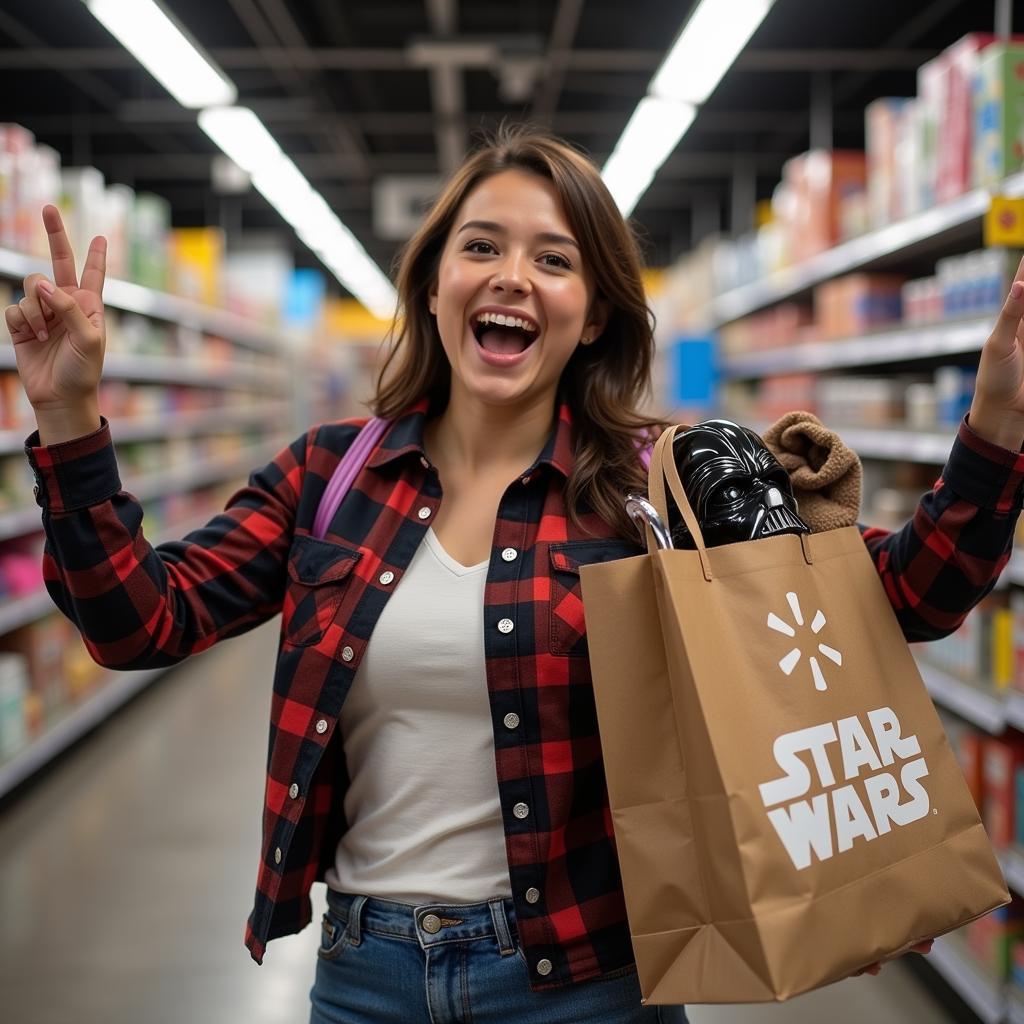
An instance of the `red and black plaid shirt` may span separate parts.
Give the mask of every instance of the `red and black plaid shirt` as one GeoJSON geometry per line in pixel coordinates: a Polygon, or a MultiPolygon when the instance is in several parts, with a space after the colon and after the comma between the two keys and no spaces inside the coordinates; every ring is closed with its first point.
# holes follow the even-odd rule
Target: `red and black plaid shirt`
{"type": "MultiPolygon", "coordinates": [[[[269,939],[302,929],[311,919],[310,885],[322,877],[347,826],[343,804],[349,781],[336,723],[381,611],[406,571],[442,499],[441,485],[423,450],[425,400],[392,424],[341,506],[324,541],[309,535],[317,507],[332,472],[364,421],[348,420],[314,426],[249,478],[221,514],[183,539],[152,548],[142,535],[143,508],[121,486],[107,422],[90,436],[43,448],[36,433],[27,439],[26,452],[35,472],[46,537],[44,572],[48,592],[82,633],[96,662],[116,670],[170,665],[282,613],[282,634],[274,680],[261,856],[254,907],[246,928],[246,945],[259,963],[269,939]]],[[[554,965],[546,978],[530,972],[535,990],[601,977],[633,962],[602,762],[580,592],[579,565],[638,554],[637,542],[623,539],[591,512],[582,517],[591,536],[570,524],[562,492],[575,458],[569,410],[563,404],[546,447],[522,478],[510,482],[498,509],[485,594],[486,671],[510,879],[522,941],[531,967],[544,957],[554,965]],[[533,887],[541,894],[533,903],[524,895],[533,887]]],[[[863,534],[906,635],[911,641],[934,638],[952,631],[993,584],[1009,555],[1024,479],[1024,456],[984,442],[963,423],[941,478],[900,533],[868,529],[863,534]]]]}

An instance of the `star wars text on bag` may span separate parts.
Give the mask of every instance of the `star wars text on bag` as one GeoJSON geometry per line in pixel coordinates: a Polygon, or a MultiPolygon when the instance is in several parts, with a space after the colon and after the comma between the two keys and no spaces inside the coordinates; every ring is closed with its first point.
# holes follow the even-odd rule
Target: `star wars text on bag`
{"type": "Polygon", "coordinates": [[[856,715],[787,733],[774,740],[773,756],[785,775],[758,786],[767,814],[796,869],[801,870],[811,865],[812,853],[823,861],[850,849],[858,836],[869,842],[891,831],[892,826],[906,826],[928,815],[930,798],[921,781],[929,771],[916,736],[902,736],[899,719],[890,707],[882,707],[866,713],[866,724],[856,715]],[[835,752],[837,743],[843,779],[837,780],[829,754],[835,752]],[[807,799],[814,783],[827,790],[807,799]],[[862,779],[862,790],[853,784],[867,771],[874,773],[862,779]],[[809,754],[814,773],[807,764],[801,754],[809,754]]]}

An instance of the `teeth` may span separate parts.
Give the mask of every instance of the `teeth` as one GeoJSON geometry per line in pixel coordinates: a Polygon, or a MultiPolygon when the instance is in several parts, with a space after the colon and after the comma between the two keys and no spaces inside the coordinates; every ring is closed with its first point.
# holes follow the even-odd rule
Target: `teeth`
{"type": "Polygon", "coordinates": [[[498,313],[482,313],[477,318],[478,323],[491,323],[501,326],[507,326],[516,327],[531,333],[534,333],[539,329],[533,322],[526,319],[510,316],[498,313]]]}

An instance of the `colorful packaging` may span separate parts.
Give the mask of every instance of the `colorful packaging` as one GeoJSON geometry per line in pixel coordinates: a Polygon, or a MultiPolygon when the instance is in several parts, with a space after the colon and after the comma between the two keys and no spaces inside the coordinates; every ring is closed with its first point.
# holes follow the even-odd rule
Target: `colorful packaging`
{"type": "Polygon", "coordinates": [[[954,749],[970,792],[980,813],[984,808],[984,785],[983,734],[972,728],[968,728],[958,737],[954,749]]]}
{"type": "Polygon", "coordinates": [[[972,184],[972,152],[974,109],[974,81],[982,51],[998,40],[993,34],[970,33],[944,51],[946,58],[939,134],[937,196],[939,202],[951,200],[968,190],[972,184]]]}
{"type": "Polygon", "coordinates": [[[204,227],[175,229],[171,233],[173,287],[178,294],[210,306],[220,306],[222,301],[222,274],[225,244],[223,231],[218,228],[204,227]]]}
{"type": "Polygon", "coordinates": [[[1024,167],[1024,45],[996,44],[981,53],[974,82],[973,103],[974,131],[972,181],[974,185],[983,186],[993,185],[1024,167]]]}
{"type": "Polygon", "coordinates": [[[866,155],[868,175],[869,219],[872,228],[881,228],[899,218],[898,184],[896,160],[896,151],[899,134],[899,123],[909,99],[887,97],[878,99],[869,104],[865,110],[866,155]]]}
{"type": "Polygon", "coordinates": [[[1024,938],[1024,908],[1018,895],[1013,895],[1012,903],[997,909],[969,923],[964,929],[968,947],[984,968],[998,981],[1005,981],[1010,977],[1014,946],[1024,938]]]}
{"type": "Polygon", "coordinates": [[[1014,812],[1016,801],[1015,785],[1017,769],[1024,764],[1024,736],[1012,733],[999,737],[985,736],[983,748],[983,806],[982,817],[991,842],[997,847],[1005,847],[1013,843],[1016,833],[1014,812]]]}
{"type": "Polygon", "coordinates": [[[28,725],[25,706],[25,699],[29,689],[27,666],[24,658],[15,654],[0,654],[0,761],[10,757],[28,742],[28,725]]]}

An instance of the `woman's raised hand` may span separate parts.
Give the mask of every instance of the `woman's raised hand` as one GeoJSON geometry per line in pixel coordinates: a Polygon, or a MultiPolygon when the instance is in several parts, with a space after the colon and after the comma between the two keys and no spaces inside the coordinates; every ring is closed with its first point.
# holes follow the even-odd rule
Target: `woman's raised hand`
{"type": "Polygon", "coordinates": [[[5,320],[13,342],[18,373],[29,401],[36,411],[55,414],[73,413],[96,406],[106,341],[102,292],[105,276],[106,240],[101,236],[92,239],[80,281],[76,275],[75,260],[59,211],[53,205],[46,205],[41,213],[47,233],[53,271],[53,281],[42,274],[30,274],[24,281],[24,297],[19,304],[5,307],[5,320]]]}

